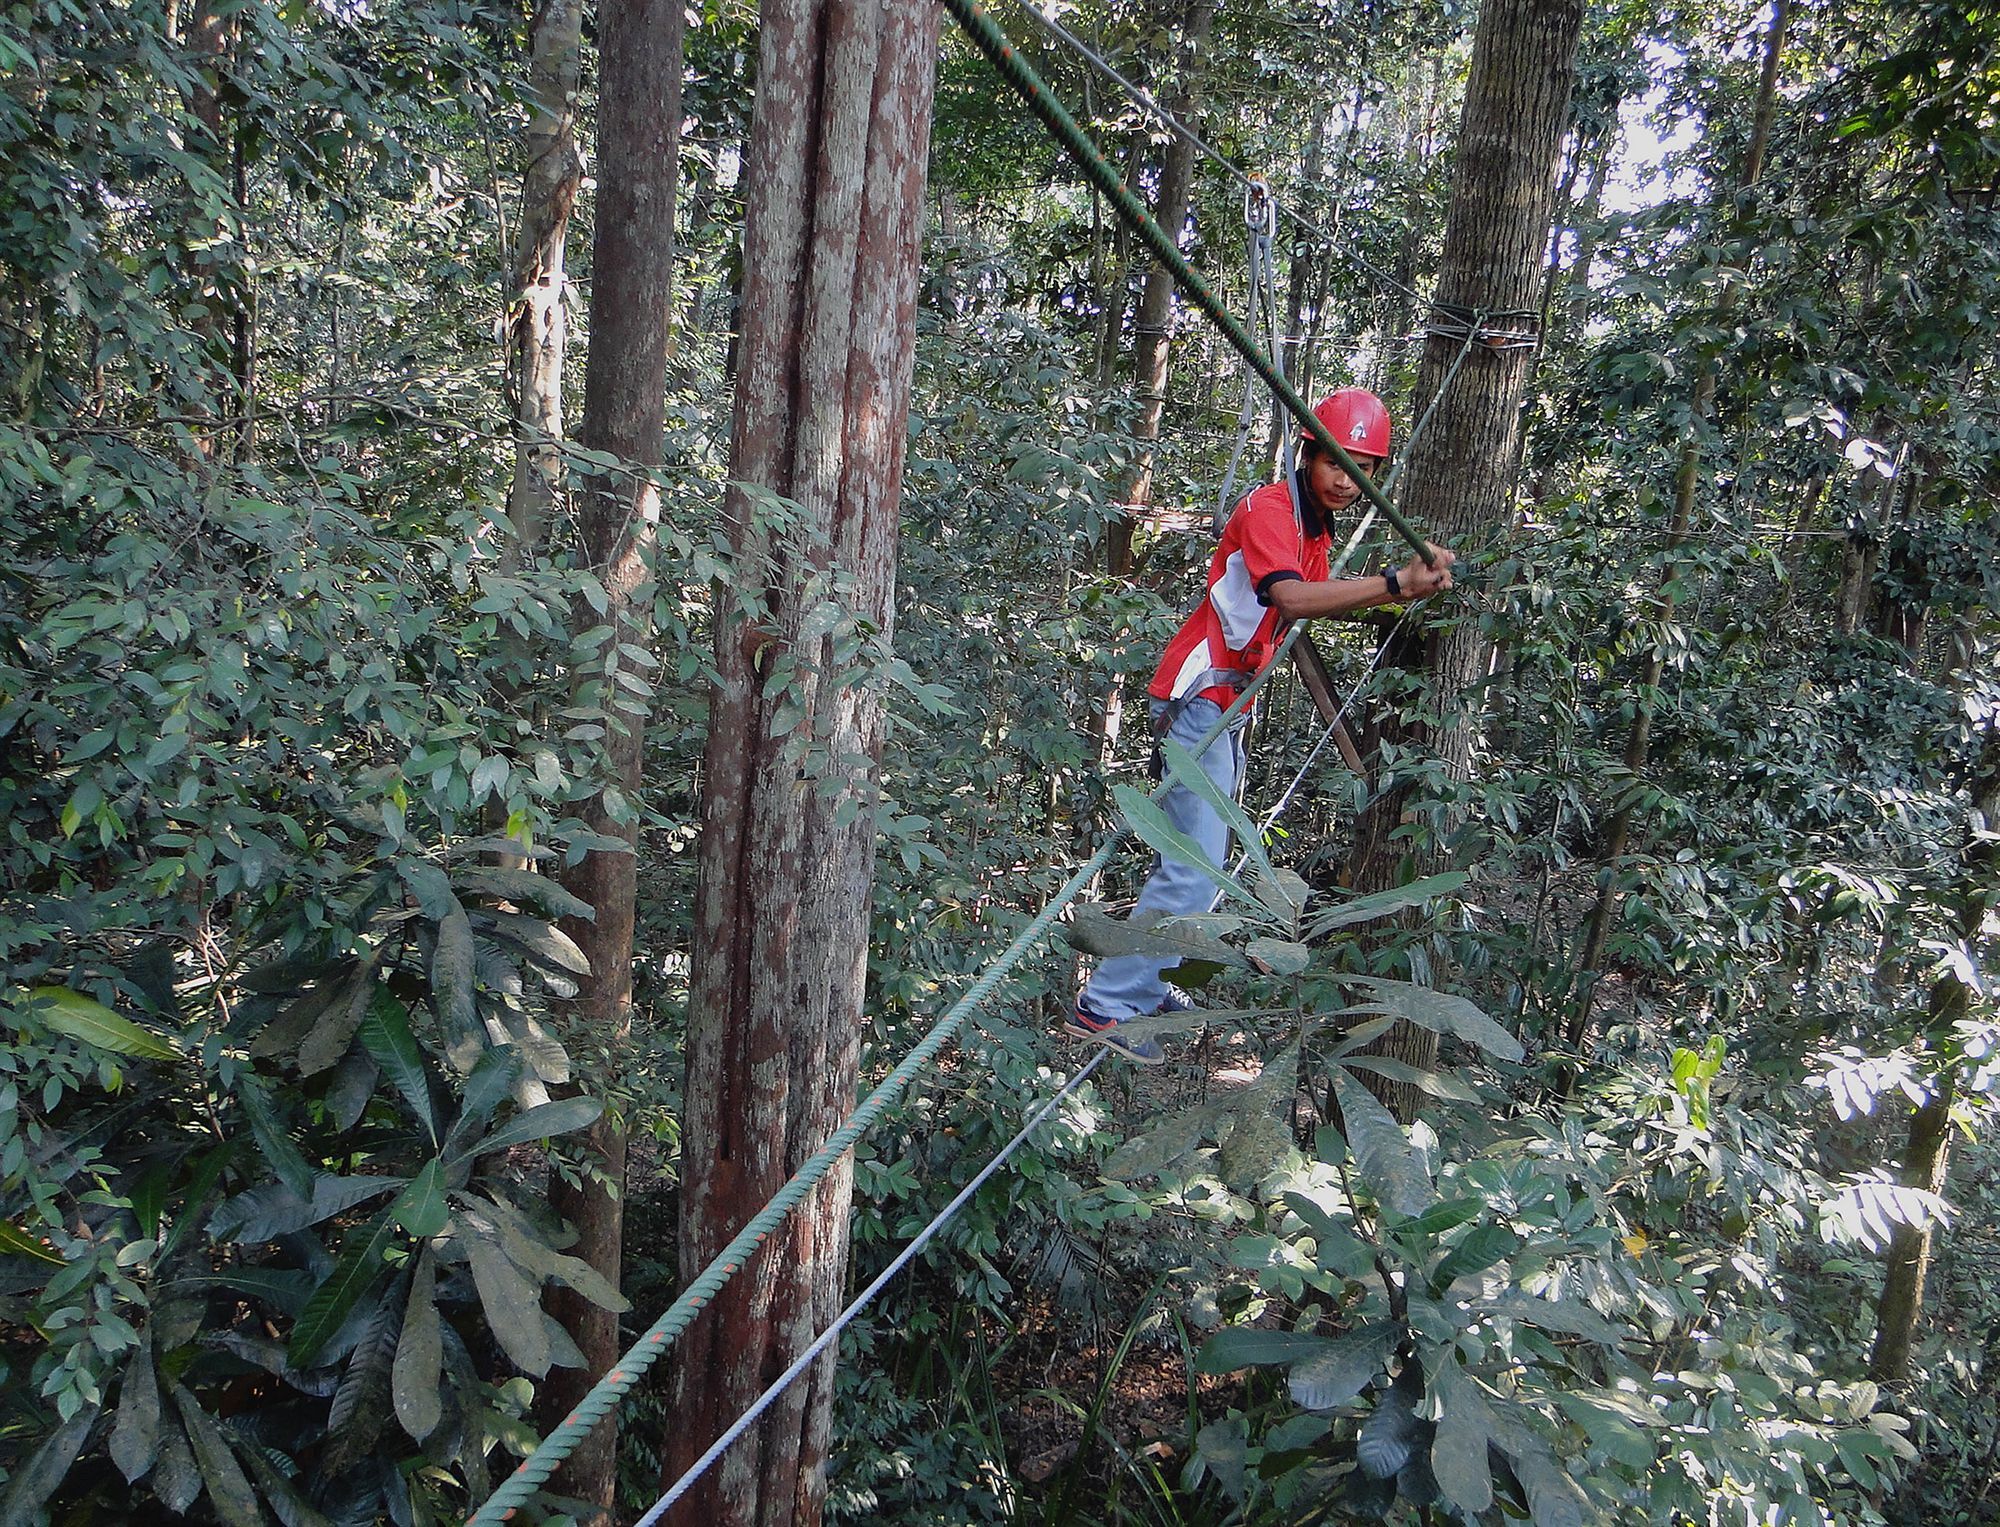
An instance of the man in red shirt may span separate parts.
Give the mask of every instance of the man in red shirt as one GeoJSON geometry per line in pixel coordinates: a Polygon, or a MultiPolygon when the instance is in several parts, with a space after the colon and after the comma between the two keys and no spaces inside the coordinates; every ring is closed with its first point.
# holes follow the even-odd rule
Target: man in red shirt
{"type": "MultiPolygon", "coordinates": [[[[1415,600],[1451,588],[1454,553],[1432,545],[1430,564],[1419,558],[1387,572],[1329,581],[1330,521],[1350,510],[1363,494],[1345,470],[1307,436],[1294,482],[1267,485],[1249,494],[1232,512],[1212,559],[1205,598],[1171,640],[1149,687],[1155,733],[1193,751],[1249,681],[1268,665],[1291,622],[1415,600]]],[[[1065,1033],[1096,1040],[1143,1064],[1164,1060],[1164,1050],[1152,1039],[1117,1034],[1122,1021],[1184,1005],[1161,978],[1169,961],[1128,955],[1104,960],[1079,996],[1065,1033]]],[[[1379,398],[1364,389],[1346,387],[1320,401],[1313,413],[1371,479],[1390,452],[1391,419],[1379,398]]],[[[1162,857],[1141,893],[1135,911],[1180,916],[1206,912],[1213,903],[1213,883],[1196,867],[1162,857]]],[[[1227,825],[1203,799],[1176,783],[1161,798],[1163,811],[1215,867],[1222,865],[1230,844],[1227,825]]],[[[1199,756],[1202,769],[1224,795],[1233,794],[1243,763],[1240,721],[1199,756]]]]}

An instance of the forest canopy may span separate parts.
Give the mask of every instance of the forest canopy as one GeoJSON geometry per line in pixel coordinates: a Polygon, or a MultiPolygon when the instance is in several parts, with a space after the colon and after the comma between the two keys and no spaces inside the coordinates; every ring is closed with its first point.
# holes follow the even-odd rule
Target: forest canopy
{"type": "MultiPolygon", "coordinates": [[[[2000,1523],[1996,940],[2000,925],[2000,10],[1959,0],[1687,6],[1676,0],[1325,0],[1260,8],[1193,0],[1007,0],[990,14],[1106,159],[1095,182],[951,16],[913,1],[21,0],[0,24],[0,1523],[464,1523],[939,1020],[955,1025],[785,1229],[514,1520],[633,1521],[1057,1093],[1049,1111],[670,1522],[2000,1523]],[[1458,560],[1449,594],[1305,628],[1312,648],[1260,684],[1214,912],[1151,925],[1125,916],[1155,854],[1185,851],[1150,798],[1146,687],[1241,494],[1284,473],[1300,429],[1120,212],[1137,203],[1305,400],[1366,387],[1395,420],[1379,488],[1458,560]],[[1060,1032],[1092,961],[1137,951],[1166,960],[1189,1008],[1146,1020],[1168,1063],[1143,1069],[1060,1032]]],[[[1330,533],[1358,576],[1414,554],[1363,502],[1330,533]]]]}

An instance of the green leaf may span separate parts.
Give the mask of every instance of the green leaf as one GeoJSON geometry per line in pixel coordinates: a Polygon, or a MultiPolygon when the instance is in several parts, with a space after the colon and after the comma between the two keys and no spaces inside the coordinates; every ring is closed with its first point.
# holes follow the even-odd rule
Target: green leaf
{"type": "Polygon", "coordinates": [[[172,1383],[170,1392],[181,1417],[211,1504],[226,1527],[266,1527],[254,1490],[233,1453],[219,1424],[183,1385],[172,1383]]]}
{"type": "Polygon", "coordinates": [[[442,922],[460,907],[449,879],[443,870],[423,859],[404,856],[396,860],[397,872],[411,890],[422,913],[433,921],[442,922]]]}
{"type": "Polygon", "coordinates": [[[222,1202],[208,1222],[208,1234],[215,1239],[245,1242],[268,1241],[321,1222],[361,1202],[396,1187],[396,1178],[368,1176],[343,1177],[320,1173],[314,1177],[311,1198],[303,1198],[282,1182],[265,1183],[222,1202]]]}
{"type": "Polygon", "coordinates": [[[1463,872],[1451,872],[1421,879],[1401,887],[1344,900],[1322,908],[1311,921],[1311,936],[1320,937],[1335,929],[1381,918],[1425,903],[1459,889],[1469,877],[1463,872]]]}
{"type": "Polygon", "coordinates": [[[468,1074],[486,1043],[476,1010],[476,952],[471,925],[463,909],[455,906],[439,924],[431,974],[434,1007],[446,1033],[446,1051],[453,1064],[468,1074]]]}
{"type": "Polygon", "coordinates": [[[385,987],[379,989],[360,1026],[359,1036],[366,1051],[401,1094],[424,1129],[434,1150],[439,1144],[429,1085],[428,1069],[409,1025],[407,1006],[385,987]]]}
{"type": "Polygon", "coordinates": [[[150,1492],[172,1513],[182,1516],[199,1497],[202,1489],[202,1478],[184,1427],[178,1420],[168,1417],[162,1427],[158,1459],[150,1481],[150,1492]]]}
{"type": "Polygon", "coordinates": [[[1493,1503],[1487,1448],[1493,1434],[1492,1414],[1483,1394],[1448,1351],[1432,1382],[1442,1408],[1431,1450],[1432,1469],[1443,1494],[1469,1516],[1483,1511],[1493,1503]]]}
{"type": "Polygon", "coordinates": [[[1268,970],[1271,974],[1283,977],[1297,974],[1306,969],[1310,962],[1310,951],[1303,944],[1261,936],[1251,941],[1246,950],[1248,957],[1268,970]]]}
{"type": "MultiPolygon", "coordinates": [[[[1173,782],[1205,802],[1229,828],[1232,840],[1241,847],[1262,881],[1269,882],[1274,879],[1274,869],[1264,847],[1260,829],[1230,794],[1225,794],[1203,770],[1200,762],[1190,750],[1170,739],[1163,743],[1163,756],[1168,775],[1173,782]]],[[[1214,745],[1228,747],[1230,743],[1219,737],[1214,745]]]]}
{"type": "Polygon", "coordinates": [[[15,1465],[0,1503],[0,1527],[19,1527],[40,1520],[46,1503],[64,1481],[88,1437],[97,1418],[100,1406],[86,1402],[66,1421],[57,1426],[26,1461],[15,1465]]]}
{"type": "Polygon", "coordinates": [[[245,1447],[241,1454],[267,1503],[285,1527],[332,1527],[329,1519],[305,1501],[290,1480],[282,1474],[260,1446],[252,1444],[245,1447]]]}
{"type": "Polygon", "coordinates": [[[1552,1396],[1565,1413],[1588,1434],[1593,1443],[1624,1468],[1639,1472],[1649,1469],[1656,1462],[1657,1450],[1641,1428],[1618,1412],[1581,1394],[1558,1390],[1552,1396]]]}
{"type": "Polygon", "coordinates": [[[153,1467],[159,1453],[162,1403],[154,1367],[151,1332],[145,1333],[124,1368],[116,1417],[108,1445],[109,1455],[128,1483],[138,1480],[153,1467]]]}
{"type": "Polygon", "coordinates": [[[1176,860],[1199,872],[1225,893],[1254,908],[1262,905],[1248,888],[1219,868],[1209,863],[1200,847],[1176,828],[1162,808],[1148,796],[1130,786],[1117,785],[1113,792],[1120,810],[1135,834],[1162,856],[1176,860]]]}
{"type": "Polygon", "coordinates": [[[1479,1217],[1486,1207],[1485,1201],[1478,1198],[1458,1198],[1434,1204],[1419,1215],[1391,1227],[1395,1233],[1406,1238],[1439,1235],[1479,1217]]]}
{"type": "Polygon", "coordinates": [[[1343,1134],[1366,1180],[1387,1206],[1405,1215],[1420,1215],[1436,1197],[1434,1188],[1412,1150],[1403,1129],[1381,1103],[1341,1067],[1332,1070],[1333,1085],[1344,1123],[1343,1134]]]}
{"type": "Polygon", "coordinates": [[[490,1221],[502,1247],[510,1259],[532,1278],[545,1282],[554,1281],[571,1288],[601,1308],[620,1314],[629,1309],[629,1303],[598,1271],[580,1258],[565,1255],[548,1246],[532,1223],[514,1207],[499,1199],[467,1194],[467,1198],[490,1221]]]}
{"type": "Polygon", "coordinates": [[[1308,1410],[1326,1411],[1351,1402],[1381,1371],[1391,1351],[1395,1348],[1400,1327],[1387,1321],[1366,1324],[1338,1337],[1316,1354],[1293,1365],[1287,1378],[1293,1401],[1308,1410]]]}
{"type": "Polygon", "coordinates": [[[486,910],[477,913],[479,926],[518,946],[540,963],[577,975],[587,975],[590,971],[589,961],[575,942],[560,930],[538,918],[486,910]]]}
{"type": "Polygon", "coordinates": [[[313,1192],[314,1174],[274,1113],[261,1080],[247,1073],[238,1075],[236,1094],[267,1164],[276,1176],[302,1200],[309,1200],[313,1192]]]}
{"type": "Polygon", "coordinates": [[[532,1015],[509,1008],[489,1007],[488,1022],[498,1024],[512,1042],[512,1048],[523,1058],[534,1075],[545,1084],[560,1086],[569,1083],[572,1073],[570,1059],[561,1044],[532,1015]]]}
{"type": "Polygon", "coordinates": [[[444,1150],[448,1160],[458,1155],[463,1144],[474,1138],[503,1102],[511,1096],[521,1064],[519,1053],[510,1046],[490,1048],[483,1053],[467,1080],[459,1114],[447,1133],[444,1150]]]}
{"type": "Polygon", "coordinates": [[[1627,1333],[1586,1305],[1567,1300],[1542,1299],[1521,1289],[1507,1289],[1478,1302],[1478,1307],[1492,1314],[1524,1321],[1546,1330],[1578,1335],[1608,1345],[1618,1345],[1627,1333]]]}
{"type": "Polygon", "coordinates": [[[22,1255],[56,1266],[66,1265],[64,1257],[41,1239],[30,1234],[10,1222],[0,1221],[0,1254],[22,1255]]]}
{"type": "Polygon", "coordinates": [[[473,1146],[460,1148],[459,1157],[483,1155],[525,1142],[553,1138],[590,1126],[603,1112],[601,1100],[578,1096],[552,1101],[519,1114],[473,1146]]]}
{"type": "Polygon", "coordinates": [[[1103,1176],[1114,1181],[1131,1181],[1157,1172],[1197,1147],[1225,1116],[1224,1105],[1215,1102],[1195,1105],[1174,1114],[1153,1129],[1123,1142],[1106,1161],[1102,1169],[1103,1176]]]}
{"type": "Polygon", "coordinates": [[[429,1246],[421,1252],[413,1275],[400,1338],[392,1367],[392,1394],[395,1413],[407,1433],[420,1442],[437,1427],[442,1413],[441,1371],[442,1344],[439,1314],[435,1302],[436,1264],[429,1246]]]}
{"type": "Polygon", "coordinates": [[[450,1219],[444,1196],[444,1170],[442,1161],[435,1159],[425,1165],[415,1178],[411,1179],[391,1206],[390,1213],[407,1234],[419,1239],[427,1239],[442,1233],[450,1219]]]}
{"type": "Polygon", "coordinates": [[[385,989],[375,980],[372,966],[363,971],[341,1000],[329,1003],[318,1020],[296,1048],[296,1062],[301,1076],[313,1076],[336,1065],[347,1053],[371,1003],[371,995],[385,989]]]}
{"type": "Polygon", "coordinates": [[[384,1272],[383,1254],[395,1236],[395,1227],[389,1212],[385,1210],[369,1223],[346,1234],[336,1266],[309,1298],[294,1328],[288,1354],[293,1367],[302,1370],[313,1367],[313,1359],[344,1323],[358,1301],[384,1272]]]}
{"type": "Polygon", "coordinates": [[[1195,1361],[1195,1372],[1206,1374],[1229,1373],[1245,1367],[1288,1364],[1312,1358],[1334,1345],[1325,1337],[1295,1332],[1236,1326],[1216,1331],[1204,1343],[1195,1361]]]}
{"type": "Polygon", "coordinates": [[[1342,1064],[1350,1068],[1363,1069],[1411,1086],[1441,1100],[1475,1104],[1481,1101],[1480,1093],[1468,1083],[1453,1074],[1414,1066],[1405,1062],[1382,1056],[1349,1054],[1341,1056],[1342,1064]]]}
{"type": "Polygon", "coordinates": [[[47,1029],[103,1051],[157,1061],[179,1060],[180,1051],[165,1039],[125,1019],[100,1002],[63,986],[43,986],[31,992],[30,1013],[47,1029]]]}
{"type": "Polygon", "coordinates": [[[1283,1200],[1306,1225],[1316,1242],[1316,1263],[1322,1270],[1336,1272],[1349,1279],[1361,1278],[1374,1270],[1374,1252],[1350,1230],[1310,1198],[1296,1191],[1288,1190],[1282,1194],[1283,1200]]]}
{"type": "Polygon", "coordinates": [[[1241,969],[1252,968],[1246,954],[1221,940],[1185,926],[1182,920],[1162,917],[1157,911],[1136,912],[1130,920],[1116,918],[1097,905],[1077,906],[1072,921],[1063,926],[1066,939],[1077,950],[1100,957],[1142,955],[1167,960],[1198,960],[1241,969]]]}
{"type": "Polygon", "coordinates": [[[260,1059],[294,1053],[319,1022],[335,1005],[350,998],[357,982],[372,979],[373,960],[365,962],[343,962],[334,974],[327,975],[310,990],[299,996],[257,1034],[247,1047],[251,1057],[260,1059]]]}
{"type": "Polygon", "coordinates": [[[491,1224],[476,1214],[464,1214],[459,1221],[470,1233],[463,1238],[487,1322],[503,1351],[520,1371],[539,1378],[549,1370],[552,1353],[536,1289],[503,1252],[491,1224]]]}
{"type": "Polygon", "coordinates": [[[313,1289],[311,1274],[307,1271],[240,1266],[210,1273],[195,1274],[176,1279],[167,1291],[183,1290],[191,1292],[218,1290],[247,1295],[261,1300],[283,1315],[292,1316],[302,1310],[313,1289]]]}
{"type": "Polygon", "coordinates": [[[1433,1286],[1443,1290],[1459,1278],[1482,1272],[1511,1256],[1522,1245],[1519,1237],[1504,1225],[1487,1223],[1475,1227],[1440,1260],[1432,1276],[1433,1286]]]}
{"type": "Polygon", "coordinates": [[[1505,1061],[1520,1061],[1525,1054],[1519,1041],[1472,1003],[1463,998],[1409,983],[1361,976],[1345,976],[1342,981],[1361,990],[1362,1000],[1346,1011],[1387,1013],[1433,1032],[1449,1034],[1476,1044],[1505,1061]]]}
{"type": "Polygon", "coordinates": [[[550,917],[569,917],[584,921],[595,921],[595,909],[549,877],[531,871],[484,866],[458,870],[458,884],[476,892],[533,906],[550,917]]]}

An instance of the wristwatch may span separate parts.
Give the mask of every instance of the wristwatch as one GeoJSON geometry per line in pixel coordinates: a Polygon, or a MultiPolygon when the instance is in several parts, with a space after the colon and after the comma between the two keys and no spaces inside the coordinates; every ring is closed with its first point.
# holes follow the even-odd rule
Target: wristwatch
{"type": "Polygon", "coordinates": [[[1384,576],[1389,597],[1393,600],[1401,600],[1402,592],[1397,571],[1393,568],[1385,571],[1384,576]]]}

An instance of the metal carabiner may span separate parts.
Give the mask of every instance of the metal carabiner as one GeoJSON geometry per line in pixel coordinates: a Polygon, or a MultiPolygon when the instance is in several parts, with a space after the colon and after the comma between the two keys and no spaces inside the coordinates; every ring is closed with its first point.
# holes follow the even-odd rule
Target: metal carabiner
{"type": "Polygon", "coordinates": [[[1268,238],[1275,238],[1277,232],[1278,210],[1276,199],[1262,175],[1253,173],[1248,178],[1249,182],[1244,193],[1244,220],[1247,228],[1268,238]]]}

